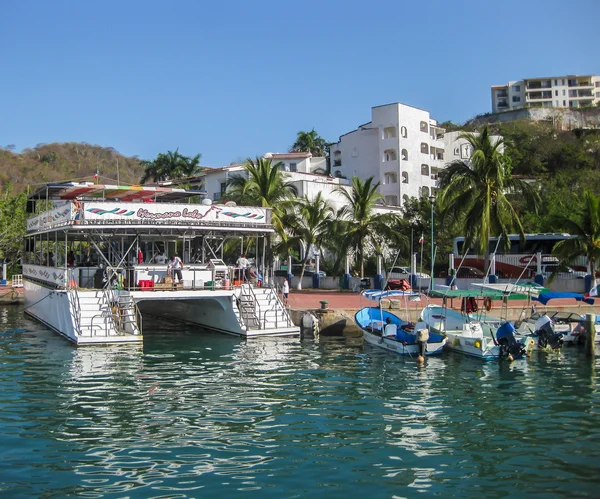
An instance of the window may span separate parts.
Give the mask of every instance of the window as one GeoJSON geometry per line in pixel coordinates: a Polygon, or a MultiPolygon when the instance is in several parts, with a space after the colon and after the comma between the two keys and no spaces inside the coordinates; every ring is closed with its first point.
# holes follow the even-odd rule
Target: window
{"type": "Polygon", "coordinates": [[[563,78],[562,80],[562,84],[564,87],[565,83],[565,81],[563,78]]]}
{"type": "Polygon", "coordinates": [[[401,153],[401,157],[404,161],[408,160],[408,153],[406,149],[402,149],[401,153]]]}
{"type": "Polygon", "coordinates": [[[554,83],[554,85],[557,86],[558,84],[558,82],[555,78],[554,83]]]}
{"type": "Polygon", "coordinates": [[[409,183],[408,176],[408,172],[402,172],[402,183],[406,183],[407,184],[409,183]]]}
{"type": "Polygon", "coordinates": [[[558,96],[558,90],[555,90],[555,96],[558,96]]]}
{"type": "Polygon", "coordinates": [[[514,103],[519,102],[521,101],[521,97],[519,96],[512,96],[512,102],[514,103]]]}
{"type": "Polygon", "coordinates": [[[460,154],[460,147],[456,147],[455,149],[454,147],[454,154],[455,156],[459,156],[460,154]]]}
{"type": "Polygon", "coordinates": [[[562,91],[562,95],[565,96],[566,95],[566,91],[564,88],[562,91]]]}
{"type": "Polygon", "coordinates": [[[600,92],[596,92],[595,96],[597,97],[595,98],[600,98],[600,92]]]}
{"type": "Polygon", "coordinates": [[[559,101],[557,101],[559,100],[555,101],[555,106],[558,107],[559,107],[559,101]]]}
{"type": "Polygon", "coordinates": [[[389,206],[398,206],[397,197],[398,196],[386,196],[385,199],[385,204],[389,206]]]}
{"type": "Polygon", "coordinates": [[[297,163],[290,163],[289,167],[289,171],[293,172],[297,172],[297,163]]]}
{"type": "Polygon", "coordinates": [[[407,128],[404,126],[402,126],[401,129],[401,136],[405,138],[407,137],[407,128]]]}
{"type": "Polygon", "coordinates": [[[385,127],[383,131],[383,137],[384,139],[395,138],[396,136],[396,127],[385,127]]]}
{"type": "Polygon", "coordinates": [[[396,184],[397,182],[397,175],[394,173],[386,173],[384,176],[384,184],[396,184]]]}
{"type": "Polygon", "coordinates": [[[425,175],[428,176],[429,174],[429,166],[426,164],[422,164],[421,167],[421,175],[425,175]]]}
{"type": "Polygon", "coordinates": [[[595,87],[598,88],[600,87],[600,81],[596,81],[595,83],[595,87]]]}
{"type": "Polygon", "coordinates": [[[421,197],[426,198],[430,197],[429,196],[429,187],[427,186],[423,186],[421,189],[421,197]]]}
{"type": "Polygon", "coordinates": [[[220,194],[223,196],[226,192],[227,188],[227,184],[228,183],[224,182],[220,184],[220,194]]]}
{"type": "Polygon", "coordinates": [[[428,126],[427,122],[423,121],[421,121],[420,124],[420,130],[423,132],[427,133],[428,131],[428,126]]]}
{"type": "Polygon", "coordinates": [[[423,142],[422,144],[421,142],[421,152],[425,154],[428,154],[429,152],[429,148],[428,144],[423,142]]]}
{"type": "Polygon", "coordinates": [[[384,151],[384,157],[383,161],[385,162],[392,161],[396,161],[397,159],[397,154],[395,150],[392,149],[384,151]]]}
{"type": "Polygon", "coordinates": [[[514,92],[518,92],[522,91],[520,89],[520,85],[516,85],[513,87],[514,91],[514,92]]]}
{"type": "Polygon", "coordinates": [[[563,106],[566,106],[566,100],[563,100],[563,106]]]}

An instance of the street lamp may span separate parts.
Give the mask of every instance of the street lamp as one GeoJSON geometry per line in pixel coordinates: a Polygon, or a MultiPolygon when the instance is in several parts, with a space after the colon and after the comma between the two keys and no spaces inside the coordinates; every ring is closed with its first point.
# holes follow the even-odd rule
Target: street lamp
{"type": "Polygon", "coordinates": [[[429,199],[431,207],[431,264],[430,287],[430,294],[433,289],[434,285],[434,211],[435,195],[430,195],[429,199]]]}

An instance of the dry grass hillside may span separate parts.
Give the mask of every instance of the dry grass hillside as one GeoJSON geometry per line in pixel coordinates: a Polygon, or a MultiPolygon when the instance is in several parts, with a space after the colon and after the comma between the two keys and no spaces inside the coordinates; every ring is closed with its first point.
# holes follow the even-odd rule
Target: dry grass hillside
{"type": "Polygon", "coordinates": [[[29,186],[33,188],[48,182],[93,180],[94,173],[98,170],[100,183],[117,183],[117,159],[120,184],[138,184],[144,170],[138,158],[123,156],[113,148],[81,143],[70,142],[66,143],[39,144],[33,148],[24,150],[20,153],[13,153],[10,146],[0,149],[0,186],[3,190],[8,184],[12,184],[14,193],[22,192],[29,186]]]}

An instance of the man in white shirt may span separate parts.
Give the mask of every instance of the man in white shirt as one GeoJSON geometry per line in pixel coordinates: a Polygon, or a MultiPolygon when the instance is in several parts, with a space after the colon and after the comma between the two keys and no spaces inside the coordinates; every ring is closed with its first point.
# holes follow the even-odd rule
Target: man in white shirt
{"type": "Polygon", "coordinates": [[[248,276],[247,275],[247,270],[249,267],[249,262],[247,259],[245,254],[244,254],[238,258],[237,263],[237,267],[242,270],[240,270],[240,279],[246,280],[248,276]]]}
{"type": "Polygon", "coordinates": [[[177,253],[175,253],[172,258],[171,263],[171,268],[173,272],[173,278],[175,284],[179,283],[183,281],[182,272],[183,264],[177,253]]]}
{"type": "Polygon", "coordinates": [[[162,265],[164,265],[165,264],[167,260],[166,255],[165,255],[163,250],[161,250],[155,257],[154,259],[155,263],[162,265]]]}

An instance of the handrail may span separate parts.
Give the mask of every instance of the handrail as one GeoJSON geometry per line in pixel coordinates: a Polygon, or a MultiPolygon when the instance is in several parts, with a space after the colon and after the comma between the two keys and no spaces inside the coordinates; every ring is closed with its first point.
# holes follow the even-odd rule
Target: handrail
{"type": "Polygon", "coordinates": [[[70,297],[73,308],[71,314],[73,318],[75,323],[76,333],[81,336],[82,335],[81,322],[81,308],[78,291],[76,287],[72,287],[70,284],[72,280],[67,272],[67,278],[68,278],[66,287],[70,297]]]}

